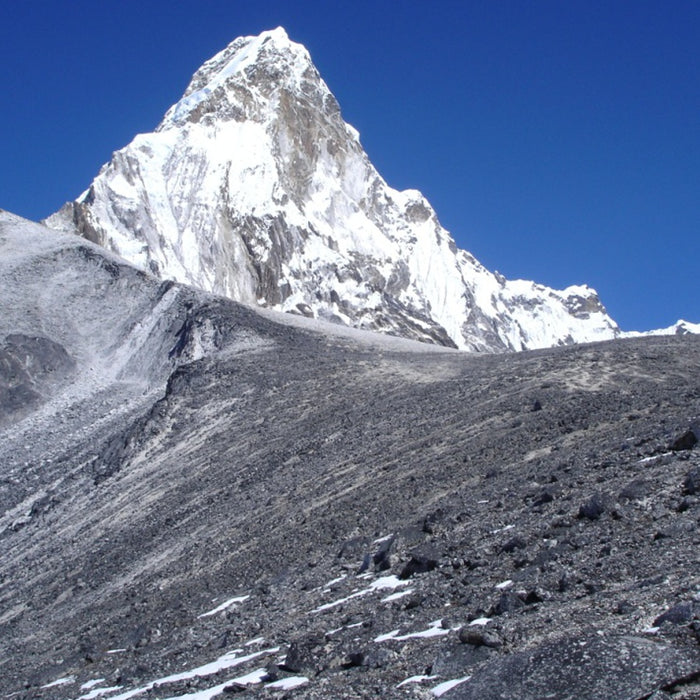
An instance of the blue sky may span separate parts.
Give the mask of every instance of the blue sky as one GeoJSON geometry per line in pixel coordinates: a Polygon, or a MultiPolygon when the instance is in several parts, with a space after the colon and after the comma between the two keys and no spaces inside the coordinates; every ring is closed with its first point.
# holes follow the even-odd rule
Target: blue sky
{"type": "Polygon", "coordinates": [[[528,278],[556,287],[586,283],[596,288],[609,312],[625,330],[667,326],[680,317],[700,322],[698,269],[700,217],[700,1],[488,0],[365,1],[127,0],[44,2],[36,0],[0,0],[0,86],[0,207],[39,220],[80,194],[113,151],[127,144],[136,133],[153,130],[168,107],[180,97],[194,69],[236,37],[283,25],[293,40],[304,43],[341,106],[345,119],[359,129],[367,154],[391,186],[421,189],[459,245],[510,278],[528,278]]]}

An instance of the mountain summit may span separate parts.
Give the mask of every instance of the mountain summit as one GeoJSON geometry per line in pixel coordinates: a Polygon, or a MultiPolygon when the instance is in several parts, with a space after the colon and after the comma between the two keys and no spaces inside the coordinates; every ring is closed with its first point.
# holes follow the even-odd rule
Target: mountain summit
{"type": "Polygon", "coordinates": [[[84,194],[47,219],[49,227],[76,231],[150,272],[240,301],[368,329],[475,351],[519,350],[613,338],[620,332],[591,288],[576,285],[560,291],[524,280],[509,281],[483,267],[469,252],[459,250],[425,198],[417,190],[395,191],[381,178],[361,146],[358,132],[343,121],[338,103],[315,68],[307,51],[280,28],[256,36],[238,38],[196,71],[183,97],[169,109],[154,133],[137,135],[129,145],[115,153],[84,194]]]}

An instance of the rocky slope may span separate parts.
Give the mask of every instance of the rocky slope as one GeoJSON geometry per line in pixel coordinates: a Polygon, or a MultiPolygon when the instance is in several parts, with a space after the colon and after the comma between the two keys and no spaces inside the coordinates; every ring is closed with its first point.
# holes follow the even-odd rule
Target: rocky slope
{"type": "Polygon", "coordinates": [[[320,76],[304,47],[290,41],[282,28],[236,40],[197,70],[183,97],[167,113],[154,133],[138,135],[128,146],[116,152],[83,195],[46,221],[50,227],[78,232],[154,274],[247,303],[468,350],[520,350],[612,338],[620,332],[592,290],[582,285],[558,291],[524,280],[509,281],[485,269],[472,255],[457,248],[426,199],[416,190],[399,192],[388,186],[373,167],[361,145],[357,131],[343,121],[337,102],[320,76]]]}
{"type": "Polygon", "coordinates": [[[631,339],[518,354],[471,355],[251,308],[148,276],[88,242],[0,213],[0,345],[0,695],[19,699],[168,698],[199,700],[221,697],[375,698],[684,699],[700,696],[700,426],[700,339],[693,335],[631,339]]]}

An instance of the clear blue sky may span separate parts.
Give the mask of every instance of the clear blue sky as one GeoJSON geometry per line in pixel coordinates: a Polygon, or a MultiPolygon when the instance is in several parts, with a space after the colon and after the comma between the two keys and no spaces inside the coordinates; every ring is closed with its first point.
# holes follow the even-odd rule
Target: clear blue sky
{"type": "Polygon", "coordinates": [[[0,0],[0,207],[33,219],[41,219],[80,194],[114,150],[126,145],[136,133],[153,130],[168,107],[180,97],[194,69],[236,37],[283,25],[292,39],[306,45],[325,80],[339,100],[345,119],[357,128],[370,158],[391,186],[421,189],[459,245],[510,278],[528,278],[556,287],[585,282],[596,288],[612,316],[626,330],[667,326],[680,317],[700,322],[698,258],[700,226],[700,5],[699,1],[495,0],[310,1],[220,0],[65,0],[0,0]]]}

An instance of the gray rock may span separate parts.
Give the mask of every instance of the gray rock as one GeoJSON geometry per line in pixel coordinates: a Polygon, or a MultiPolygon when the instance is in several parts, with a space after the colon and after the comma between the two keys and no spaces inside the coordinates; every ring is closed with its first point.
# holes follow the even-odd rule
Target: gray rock
{"type": "Polygon", "coordinates": [[[426,573],[432,571],[437,567],[440,560],[440,556],[438,552],[431,547],[424,546],[411,552],[410,560],[406,564],[401,571],[399,575],[399,579],[407,579],[416,574],[426,573]]]}
{"type": "Polygon", "coordinates": [[[578,517],[581,518],[591,520],[595,520],[599,519],[606,509],[606,500],[602,493],[596,493],[583,503],[581,505],[578,512],[578,517]]]}
{"type": "Polygon", "coordinates": [[[697,467],[690,470],[686,475],[683,482],[684,493],[690,495],[700,494],[700,467],[697,467]]]}
{"type": "Polygon", "coordinates": [[[659,616],[653,622],[654,626],[659,626],[666,622],[676,625],[681,625],[690,623],[695,616],[700,613],[700,605],[692,601],[684,601],[675,605],[659,616]]]}
{"type": "Polygon", "coordinates": [[[443,695],[447,700],[503,700],[510,698],[521,700],[541,700],[546,697],[561,700],[634,700],[647,696],[691,672],[700,671],[700,659],[696,651],[676,648],[668,644],[632,636],[606,637],[582,637],[568,638],[543,644],[531,650],[500,657],[475,671],[470,680],[443,695]]]}
{"type": "Polygon", "coordinates": [[[679,436],[672,442],[670,447],[672,451],[678,451],[691,450],[698,443],[700,431],[700,426],[696,424],[679,436]]]}
{"type": "Polygon", "coordinates": [[[461,629],[459,633],[459,640],[463,643],[478,647],[483,646],[491,648],[498,648],[502,646],[502,642],[499,636],[494,631],[487,629],[483,629],[477,626],[468,626],[461,629]]]}

